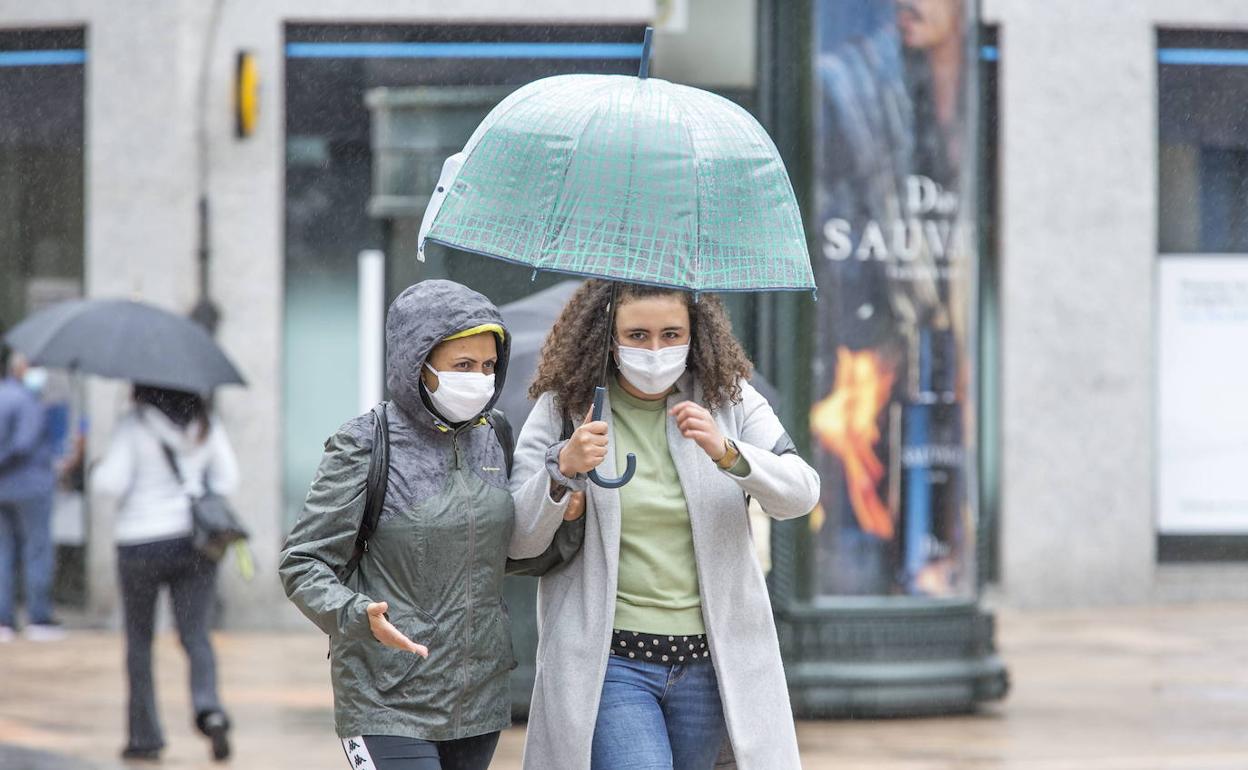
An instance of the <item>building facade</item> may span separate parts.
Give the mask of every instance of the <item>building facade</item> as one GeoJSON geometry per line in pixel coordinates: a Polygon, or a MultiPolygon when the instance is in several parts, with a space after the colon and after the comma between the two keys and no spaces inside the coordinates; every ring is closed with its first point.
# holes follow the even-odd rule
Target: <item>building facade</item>
{"type": "MultiPolygon", "coordinates": [[[[542,25],[556,41],[562,27],[592,38],[594,29],[639,28],[656,14],[651,2],[460,2],[285,2],[273,3],[128,1],[104,5],[70,0],[34,4],[0,3],[0,28],[11,35],[9,53],[58,45],[70,53],[40,61],[10,57],[14,70],[52,73],[55,66],[77,68],[81,105],[78,179],[52,166],[25,177],[51,184],[81,184],[81,221],[61,225],[71,267],[42,270],[88,296],[138,298],[187,313],[198,299],[198,201],[203,190],[211,205],[207,286],[221,314],[217,337],[249,381],[247,389],[222,389],[216,403],[245,471],[236,504],[251,524],[257,576],[249,585],[231,568],[222,571],[221,586],[228,624],[258,627],[297,622],[275,578],[276,557],[297,500],[288,500],[284,475],[289,434],[310,439],[313,467],[300,470],[309,480],[322,439],[357,411],[354,374],[342,382],[323,382],[324,373],[354,369],[355,353],[344,366],[342,336],[354,337],[354,309],[344,322],[338,296],[300,316],[315,294],[287,271],[291,243],[309,223],[288,217],[288,166],[334,160],[321,152],[352,153],[351,137],[330,136],[318,142],[288,141],[286,72],[295,60],[287,47],[298,30],[328,36],[323,42],[367,42],[374,31],[408,32],[451,27],[497,35],[509,28],[542,25]],[[234,103],[236,53],[254,54],[260,76],[258,121],[251,137],[237,138],[234,103]],[[305,391],[330,397],[303,412],[289,407],[305,391]],[[36,32],[71,34],[50,42],[30,38],[36,32]]],[[[84,542],[89,614],[102,622],[117,622],[110,512],[101,501],[93,501],[84,542]]],[[[126,392],[117,384],[92,380],[86,397],[91,455],[102,453],[112,422],[125,406],[126,392]]],[[[12,295],[4,322],[15,323],[27,309],[26,288],[5,280],[12,295]]],[[[354,276],[357,252],[377,243],[367,234],[334,252],[354,276]]],[[[324,98],[324,117],[343,107],[332,83],[320,93],[303,94],[304,103],[324,98]]],[[[62,89],[47,74],[26,86],[37,90],[27,103],[35,104],[62,89]]],[[[38,262],[11,268],[25,285],[41,276],[38,262]]],[[[354,199],[359,219],[367,220],[367,185],[354,199]]],[[[334,70],[358,69],[361,59],[352,59],[334,70]]],[[[73,145],[72,125],[58,141],[73,145]]]]}
{"type": "MultiPolygon", "coordinates": [[[[636,62],[627,53],[588,54],[594,44],[624,44],[658,18],[654,75],[719,91],[755,111],[776,134],[799,186],[812,181],[809,71],[814,42],[787,4],[752,0],[463,2],[336,0],[267,3],[50,0],[37,4],[0,0],[0,85],[6,92],[0,120],[0,202],[12,214],[0,223],[3,323],[10,324],[37,305],[73,295],[136,297],[185,313],[206,285],[221,314],[217,337],[250,381],[247,389],[223,389],[216,401],[246,473],[237,503],[252,524],[258,578],[248,585],[230,568],[221,573],[227,622],[238,627],[298,623],[273,576],[278,549],[316,464],[322,440],[367,400],[360,382],[359,252],[389,251],[389,292],[414,276],[412,218],[377,215],[372,103],[388,88],[432,100],[455,90],[482,101],[541,75],[583,70],[627,72],[636,62]],[[250,136],[239,138],[234,100],[238,53],[252,54],[259,74],[258,120],[250,136]],[[206,282],[199,265],[199,200],[210,202],[206,282]],[[556,46],[513,56],[487,46],[511,42],[556,46]],[[428,44],[459,46],[434,56],[428,44]]],[[[1248,13],[1237,0],[1054,1],[982,0],[978,45],[985,77],[982,220],[984,227],[979,421],[983,422],[981,571],[995,575],[994,601],[1024,607],[1238,598],[1248,593],[1248,554],[1232,467],[1201,465],[1188,434],[1218,435],[1207,448],[1233,459],[1247,443],[1248,409],[1211,383],[1240,382],[1224,357],[1188,358],[1190,335],[1217,334],[1221,345],[1248,340],[1231,299],[1245,252],[1248,124],[1244,58],[1248,13]],[[1229,325],[1212,330],[1194,320],[1189,305],[1213,302],[1229,325]],[[1177,376],[1203,365],[1212,367],[1203,379],[1177,376]],[[1213,415],[1183,406],[1193,402],[1218,405],[1213,415]]],[[[814,322],[808,308],[744,299],[731,306],[740,332],[768,375],[783,380],[802,377],[810,362],[776,356],[776,345],[814,322]]],[[[90,615],[103,623],[117,619],[109,510],[94,500],[80,540],[90,615]]],[[[86,395],[91,454],[98,455],[126,398],[121,385],[92,381],[86,395]]],[[[458,275],[507,300],[534,288],[469,271],[458,275]]],[[[796,436],[804,433],[809,407],[789,399],[782,413],[796,436]]],[[[814,19],[817,3],[804,3],[796,16],[814,19]]]]}
{"type": "Polygon", "coordinates": [[[1235,384],[1241,381],[1231,348],[1197,358],[1183,356],[1213,340],[1242,345],[1248,338],[1233,306],[1200,310],[1198,296],[1178,305],[1170,290],[1187,282],[1189,292],[1234,292],[1245,253],[1242,221],[1248,202],[1241,159],[1248,135],[1243,31],[1248,31],[1248,9],[1232,0],[1110,2],[984,0],[982,21],[995,27],[998,113],[996,248],[998,263],[1000,402],[1000,574],[1002,599],[1015,605],[1107,604],[1244,597],[1245,567],[1240,547],[1243,497],[1234,463],[1248,439],[1235,384]],[[1202,275],[1199,262],[1213,256],[1219,267],[1202,275]]]}

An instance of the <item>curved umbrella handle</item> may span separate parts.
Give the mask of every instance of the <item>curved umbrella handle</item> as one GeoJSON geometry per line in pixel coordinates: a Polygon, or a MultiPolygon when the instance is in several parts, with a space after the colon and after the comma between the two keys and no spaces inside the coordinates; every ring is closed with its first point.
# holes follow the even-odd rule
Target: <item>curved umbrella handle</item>
{"type": "MultiPolygon", "coordinates": [[[[630,452],[626,459],[626,468],[624,474],[616,479],[608,479],[601,476],[596,469],[591,470],[588,475],[591,481],[601,487],[611,489],[619,488],[627,484],[633,477],[636,471],[637,463],[635,454],[630,452]]],[[[594,405],[592,419],[597,422],[602,419],[606,389],[599,385],[595,391],[594,405]]]]}

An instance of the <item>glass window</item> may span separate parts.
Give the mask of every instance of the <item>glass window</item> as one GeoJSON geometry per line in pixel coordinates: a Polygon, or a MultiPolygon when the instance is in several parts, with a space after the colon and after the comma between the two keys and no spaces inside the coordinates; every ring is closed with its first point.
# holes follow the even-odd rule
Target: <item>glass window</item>
{"type": "MultiPolygon", "coordinates": [[[[85,35],[82,29],[33,30],[0,30],[0,276],[0,333],[39,309],[63,300],[80,297],[83,291],[84,221],[84,125],[85,35]]],[[[54,498],[52,525],[57,561],[55,599],[61,603],[80,604],[85,601],[86,520],[79,491],[62,489],[54,498]]],[[[52,371],[41,392],[49,415],[49,429],[59,449],[67,448],[71,425],[71,384],[64,372],[52,371]]]]}
{"type": "Polygon", "coordinates": [[[819,592],[826,595],[968,597],[976,590],[974,510],[975,438],[966,429],[976,408],[974,394],[961,385],[976,374],[975,314],[961,300],[974,294],[976,189],[976,33],[974,3],[934,2],[922,13],[892,2],[822,3],[813,5],[813,73],[814,273],[819,287],[813,367],[815,398],[810,414],[815,462],[823,480],[821,506],[812,518],[819,592]]]}
{"type": "Polygon", "coordinates": [[[381,249],[387,253],[387,292],[390,298],[415,281],[429,277],[447,277],[464,282],[501,304],[558,281],[554,276],[529,282],[529,272],[481,257],[459,254],[451,265],[434,245],[424,266],[415,261],[415,244],[423,203],[415,201],[406,212],[387,210],[374,201],[372,127],[368,93],[384,88],[425,96],[429,105],[427,139],[438,139],[412,168],[416,180],[436,178],[446,154],[439,143],[461,146],[481,116],[511,90],[539,77],[572,72],[636,73],[637,58],[585,58],[584,43],[638,43],[642,30],[636,26],[287,25],[286,66],[287,131],[284,392],[285,499],[290,522],[294,520],[313,475],[324,439],[359,410],[358,368],[342,364],[358,360],[358,253],[365,249],[381,249]],[[446,121],[461,118],[436,108],[439,92],[481,95],[480,116],[463,124],[462,136],[452,136],[446,121]],[[532,58],[532,48],[507,43],[542,43],[541,57],[532,58]]]}
{"type": "Polygon", "coordinates": [[[1248,34],[1227,32],[1163,31],[1159,34],[1158,56],[1159,132],[1159,244],[1161,253],[1248,253],[1248,34]]]}
{"type": "Polygon", "coordinates": [[[0,32],[0,274],[18,278],[0,283],[0,327],[8,327],[42,305],[82,293],[83,237],[84,33],[80,30],[27,30],[0,32]]]}
{"type": "Polygon", "coordinates": [[[1238,353],[1248,341],[1248,33],[1183,30],[1158,33],[1158,244],[1158,465],[1157,484],[1158,558],[1162,561],[1201,561],[1248,558],[1248,484],[1241,469],[1248,461],[1248,411],[1241,398],[1248,385],[1248,368],[1238,353]]]}

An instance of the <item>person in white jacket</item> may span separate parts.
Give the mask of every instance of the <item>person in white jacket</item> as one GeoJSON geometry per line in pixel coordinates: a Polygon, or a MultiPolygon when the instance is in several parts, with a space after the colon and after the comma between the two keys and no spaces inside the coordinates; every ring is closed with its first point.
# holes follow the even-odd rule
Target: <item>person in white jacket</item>
{"type": "Polygon", "coordinates": [[[239,477],[237,462],[223,427],[210,415],[204,399],[194,394],[140,385],[134,388],[134,410],[120,419],[108,450],[91,475],[92,491],[119,499],[115,528],[120,582],[125,618],[129,694],[128,739],[122,758],[158,760],[164,741],[157,711],[152,669],[152,644],[157,600],[162,586],[169,588],[178,633],[190,663],[192,701],[198,729],[210,739],[215,760],[229,757],[229,721],[219,700],[214,653],[209,635],[215,594],[216,563],[192,547],[190,497],[204,493],[206,487],[221,495],[234,493],[239,477]]]}
{"type": "Polygon", "coordinates": [[[523,760],[525,770],[706,770],[734,766],[743,770],[797,770],[801,761],[772,608],[750,529],[747,500],[752,497],[773,520],[803,517],[818,504],[820,477],[800,455],[767,400],[747,382],[752,369],[718,297],[631,284],[589,280],[570,298],[546,341],[530,394],[537,400],[518,438],[511,481],[516,514],[508,555],[528,559],[548,546],[574,490],[587,493],[586,529],[580,553],[539,579],[537,665],[523,760]],[[599,421],[589,411],[607,339],[612,344],[606,410],[599,421]],[[596,469],[609,478],[625,474],[629,454],[635,455],[635,476],[619,489],[587,484],[586,474],[596,469]],[[586,418],[566,439],[562,422],[586,418]],[[609,302],[617,302],[614,329],[609,329],[609,302]]]}

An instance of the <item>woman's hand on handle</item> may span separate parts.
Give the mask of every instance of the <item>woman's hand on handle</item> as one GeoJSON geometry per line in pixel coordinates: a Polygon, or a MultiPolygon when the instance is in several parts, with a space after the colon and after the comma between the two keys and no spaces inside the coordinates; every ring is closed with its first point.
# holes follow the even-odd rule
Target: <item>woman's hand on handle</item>
{"type": "Polygon", "coordinates": [[[695,442],[713,461],[718,462],[724,457],[727,447],[725,439],[717,424],[707,409],[692,401],[684,401],[671,408],[669,412],[675,419],[682,436],[695,442]]]}
{"type": "Polygon", "coordinates": [[[385,616],[389,605],[385,602],[375,602],[368,605],[366,609],[372,634],[377,641],[386,646],[414,653],[424,658],[428,658],[429,652],[428,648],[412,641],[397,629],[385,616]]]}
{"type": "Polygon", "coordinates": [[[586,417],[586,421],[576,429],[559,454],[559,470],[565,477],[572,478],[579,474],[587,473],[602,464],[606,456],[608,444],[608,424],[604,421],[592,421],[592,406],[586,417]]]}

